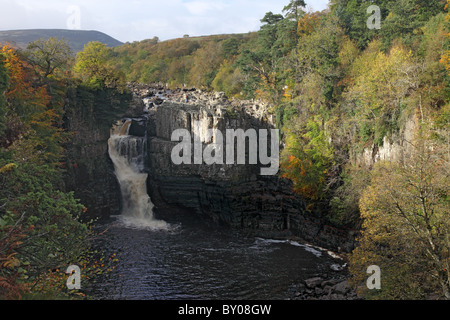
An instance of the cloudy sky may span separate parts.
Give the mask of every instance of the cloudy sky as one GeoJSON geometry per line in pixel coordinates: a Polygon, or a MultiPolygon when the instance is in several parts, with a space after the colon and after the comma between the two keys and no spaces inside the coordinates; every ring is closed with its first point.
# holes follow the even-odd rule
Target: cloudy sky
{"type": "MultiPolygon", "coordinates": [[[[260,20],[266,12],[281,13],[284,6],[290,2],[287,0],[140,0],[0,0],[0,30],[28,29],[42,28],[97,30],[105,33],[123,42],[129,42],[152,38],[156,36],[163,40],[181,37],[185,34],[195,36],[228,33],[242,33],[259,30],[260,20]]],[[[327,6],[328,0],[305,0],[312,10],[324,10],[327,6]]]]}

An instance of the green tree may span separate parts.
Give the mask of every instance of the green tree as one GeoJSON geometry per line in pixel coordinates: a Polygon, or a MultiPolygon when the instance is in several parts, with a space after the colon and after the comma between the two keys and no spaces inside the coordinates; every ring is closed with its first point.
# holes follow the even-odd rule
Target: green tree
{"type": "Polygon", "coordinates": [[[289,19],[293,19],[297,22],[298,22],[304,11],[300,8],[305,8],[306,4],[304,0],[291,0],[290,3],[283,8],[283,12],[285,12],[285,18],[289,19]]]}
{"type": "Polygon", "coordinates": [[[215,91],[224,92],[229,97],[240,97],[242,91],[241,91],[244,81],[244,77],[241,72],[239,68],[234,68],[234,64],[232,62],[225,60],[222,64],[216,76],[211,85],[215,91]]]}
{"type": "Polygon", "coordinates": [[[419,28],[423,26],[431,17],[443,11],[444,7],[444,1],[440,0],[380,0],[374,3],[362,0],[333,0],[331,7],[334,13],[339,19],[340,24],[349,36],[358,44],[360,48],[364,48],[374,39],[380,37],[384,45],[384,50],[388,49],[394,39],[401,38],[407,45],[413,45],[415,40],[420,39],[421,32],[419,28]],[[379,6],[381,11],[381,17],[382,21],[381,30],[372,30],[368,29],[366,23],[369,16],[366,10],[372,4],[379,6]]]}
{"type": "Polygon", "coordinates": [[[225,59],[231,59],[239,54],[239,50],[241,43],[236,37],[232,37],[232,38],[227,39],[222,42],[222,49],[223,55],[225,59]]]}
{"type": "Polygon", "coordinates": [[[281,61],[280,59],[286,51],[279,51],[275,45],[280,34],[279,29],[285,17],[280,14],[276,14],[268,12],[261,21],[263,24],[257,34],[257,37],[242,47],[242,52],[237,61],[237,65],[243,72],[246,76],[247,80],[243,89],[247,96],[254,97],[256,93],[265,98],[273,102],[278,100],[280,93],[280,84],[277,73],[278,67],[281,61]]]}
{"type": "Polygon", "coordinates": [[[95,41],[87,44],[82,51],[77,54],[74,70],[77,75],[81,78],[84,83],[93,88],[100,89],[104,87],[109,88],[114,88],[124,92],[125,86],[124,75],[116,69],[108,64],[111,51],[107,47],[105,44],[95,41]]]}
{"type": "Polygon", "coordinates": [[[49,76],[54,75],[55,71],[59,70],[63,71],[67,69],[72,55],[71,49],[65,40],[59,40],[56,38],[49,38],[48,40],[40,39],[30,42],[25,53],[28,59],[40,72],[45,81],[49,76]]]}
{"type": "Polygon", "coordinates": [[[307,6],[304,0],[291,0],[289,4],[283,8],[283,12],[285,13],[285,19],[289,21],[293,21],[293,23],[288,30],[290,29],[291,30],[291,34],[294,34],[293,38],[295,39],[295,48],[297,45],[299,36],[297,30],[298,32],[298,24],[300,20],[300,19],[304,14],[305,12],[301,9],[307,6]]]}

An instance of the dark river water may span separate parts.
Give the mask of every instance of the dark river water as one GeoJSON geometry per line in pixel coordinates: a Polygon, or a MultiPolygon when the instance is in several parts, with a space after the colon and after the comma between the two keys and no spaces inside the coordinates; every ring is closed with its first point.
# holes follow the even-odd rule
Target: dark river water
{"type": "Polygon", "coordinates": [[[290,298],[295,290],[296,286],[304,280],[331,269],[330,265],[342,262],[331,257],[326,251],[293,242],[251,237],[222,226],[190,212],[160,212],[157,217],[169,223],[171,227],[169,231],[156,231],[129,226],[119,217],[113,218],[99,227],[108,230],[97,244],[107,255],[116,254],[117,261],[114,270],[101,278],[94,284],[89,293],[93,299],[104,300],[213,300],[225,299],[230,300],[251,300],[255,299],[278,300],[290,298]]]}

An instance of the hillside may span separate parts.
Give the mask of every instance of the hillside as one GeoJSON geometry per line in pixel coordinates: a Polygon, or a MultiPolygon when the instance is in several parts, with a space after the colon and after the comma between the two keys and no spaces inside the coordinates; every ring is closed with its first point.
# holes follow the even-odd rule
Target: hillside
{"type": "Polygon", "coordinates": [[[113,48],[110,62],[114,67],[118,68],[125,74],[128,81],[144,83],[165,83],[175,87],[186,85],[199,88],[203,87],[225,92],[229,96],[239,95],[241,91],[241,72],[233,66],[240,52],[241,48],[257,37],[257,33],[250,32],[245,34],[227,34],[193,37],[186,37],[164,41],[160,41],[156,38],[126,44],[113,48]]]}
{"type": "Polygon", "coordinates": [[[85,44],[92,41],[98,41],[103,43],[110,47],[114,47],[122,45],[121,42],[99,31],[76,30],[54,29],[31,29],[29,30],[18,30],[0,31],[0,43],[8,42],[22,49],[26,47],[30,41],[34,41],[40,38],[44,38],[47,39],[51,37],[64,38],[68,43],[74,53],[76,53],[82,50],[85,44]]]}

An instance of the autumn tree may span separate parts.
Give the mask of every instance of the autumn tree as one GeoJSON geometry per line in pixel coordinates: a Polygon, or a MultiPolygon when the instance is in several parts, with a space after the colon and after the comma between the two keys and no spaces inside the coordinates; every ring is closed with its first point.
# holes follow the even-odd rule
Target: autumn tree
{"type": "MultiPolygon", "coordinates": [[[[6,128],[1,137],[0,154],[0,299],[20,298],[21,294],[31,290],[33,282],[39,276],[60,265],[65,264],[83,250],[85,244],[80,244],[87,231],[86,226],[77,220],[84,208],[74,197],[72,193],[65,192],[60,165],[64,149],[62,145],[67,135],[60,126],[61,115],[60,106],[56,102],[60,99],[50,97],[46,85],[35,83],[37,70],[15,50],[7,45],[1,48],[2,72],[6,71],[9,84],[4,95],[6,104],[5,123],[6,128]]],[[[2,73],[1,80],[6,79],[2,73]]]]}
{"type": "Polygon", "coordinates": [[[240,97],[242,92],[242,87],[245,81],[244,76],[239,68],[234,68],[232,61],[225,60],[221,65],[216,76],[211,84],[212,88],[216,91],[223,92],[229,97],[240,97]]]}
{"type": "Polygon", "coordinates": [[[318,116],[309,120],[306,125],[292,119],[293,123],[288,127],[285,141],[286,145],[282,153],[281,167],[282,177],[290,179],[293,183],[293,191],[311,200],[318,200],[323,197],[329,168],[333,165],[334,157],[334,151],[333,147],[329,142],[323,128],[321,118],[318,116]]]}
{"type": "Polygon", "coordinates": [[[117,119],[115,113],[118,109],[128,105],[128,96],[119,94],[112,88],[105,90],[86,89],[85,85],[67,78],[55,68],[52,73],[47,74],[47,81],[39,81],[39,75],[45,75],[47,69],[42,69],[10,46],[5,46],[0,49],[0,102],[4,107],[0,116],[5,129],[0,136],[0,299],[41,298],[56,298],[67,297],[67,289],[64,285],[66,277],[63,270],[76,261],[90,258],[89,223],[82,222],[82,216],[86,209],[65,186],[63,163],[66,144],[70,135],[62,126],[63,112],[68,112],[75,103],[83,106],[82,113],[95,119],[97,124],[102,124],[103,117],[94,114],[95,108],[89,108],[89,102],[107,110],[106,114],[117,119]],[[78,89],[84,93],[83,97],[70,95],[78,89]],[[54,90],[47,90],[50,83],[54,90]]]}
{"type": "Polygon", "coordinates": [[[211,41],[205,46],[197,50],[192,62],[192,67],[189,72],[189,83],[194,86],[201,87],[209,87],[216,76],[221,63],[223,61],[222,54],[222,47],[220,43],[215,41],[211,41]]]}
{"type": "Polygon", "coordinates": [[[0,53],[0,136],[2,135],[6,127],[5,124],[6,103],[5,99],[4,94],[7,89],[9,85],[9,79],[7,71],[4,60],[5,60],[4,56],[0,53]]]}
{"type": "Polygon", "coordinates": [[[450,0],[447,0],[447,2],[445,8],[449,11],[445,18],[445,19],[447,26],[447,39],[445,45],[445,50],[441,57],[441,58],[440,62],[444,65],[447,71],[449,76],[450,76],[450,0]]]}
{"type": "Polygon", "coordinates": [[[423,299],[435,294],[450,300],[450,241],[450,212],[449,191],[450,181],[448,145],[421,136],[413,144],[414,150],[412,156],[399,163],[379,163],[373,171],[371,181],[360,200],[361,214],[363,221],[363,229],[358,246],[353,252],[350,259],[350,269],[357,284],[366,276],[366,268],[370,265],[378,265],[382,272],[382,288],[368,293],[368,297],[387,299],[423,299]]]}
{"type": "Polygon", "coordinates": [[[394,45],[386,55],[381,49],[381,44],[376,41],[371,43],[365,52],[354,61],[352,70],[353,84],[349,86],[344,96],[348,100],[349,113],[355,120],[362,143],[369,143],[373,142],[377,145],[381,145],[384,137],[389,135],[398,130],[398,121],[401,113],[407,104],[407,98],[412,90],[418,89],[420,68],[413,56],[412,52],[402,45],[394,45]]]}

